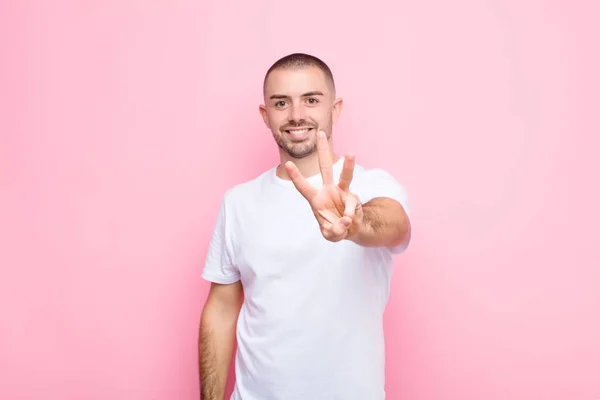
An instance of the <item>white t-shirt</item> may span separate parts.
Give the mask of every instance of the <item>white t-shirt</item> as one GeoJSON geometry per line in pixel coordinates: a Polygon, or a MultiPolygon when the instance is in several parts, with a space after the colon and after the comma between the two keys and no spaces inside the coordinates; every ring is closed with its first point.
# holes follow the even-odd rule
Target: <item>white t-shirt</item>
{"type": "MultiPolygon", "coordinates": [[[[383,312],[388,299],[393,257],[407,247],[410,238],[395,248],[362,247],[350,241],[330,242],[323,237],[309,205],[290,181],[278,178],[274,167],[252,180],[235,186],[227,191],[221,205],[202,276],[205,280],[225,284],[242,280],[245,298],[237,323],[237,349],[235,359],[236,383],[231,400],[384,400],[384,351],[383,312]]],[[[363,204],[376,197],[388,197],[400,201],[408,215],[407,191],[389,174],[381,169],[366,169],[356,164],[350,191],[358,195],[363,204]]],[[[337,183],[343,164],[342,157],[333,166],[334,178],[337,183]]],[[[322,186],[321,174],[307,178],[314,187],[322,186]]]]}

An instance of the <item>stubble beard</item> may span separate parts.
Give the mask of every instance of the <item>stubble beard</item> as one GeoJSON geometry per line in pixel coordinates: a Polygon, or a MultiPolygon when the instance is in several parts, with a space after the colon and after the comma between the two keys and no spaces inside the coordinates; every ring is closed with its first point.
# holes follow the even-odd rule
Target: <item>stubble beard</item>
{"type": "Polygon", "coordinates": [[[330,138],[332,129],[332,124],[330,120],[327,127],[314,126],[311,137],[301,142],[295,142],[287,140],[284,135],[286,135],[285,129],[291,126],[287,126],[272,134],[274,139],[280,149],[281,149],[291,157],[297,159],[304,158],[309,156],[317,151],[317,134],[319,130],[323,130],[326,132],[328,140],[330,138]]]}
{"type": "Polygon", "coordinates": [[[302,142],[293,142],[289,141],[282,137],[282,134],[273,134],[274,138],[279,148],[281,149],[291,157],[297,159],[306,157],[312,154],[316,151],[316,140],[312,137],[302,142]]]}

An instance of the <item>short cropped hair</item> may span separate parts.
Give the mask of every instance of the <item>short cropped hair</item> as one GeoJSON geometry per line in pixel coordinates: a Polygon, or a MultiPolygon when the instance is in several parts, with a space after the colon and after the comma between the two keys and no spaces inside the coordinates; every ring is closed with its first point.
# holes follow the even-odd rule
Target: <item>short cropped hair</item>
{"type": "Polygon", "coordinates": [[[263,90],[265,89],[267,80],[272,71],[278,69],[298,69],[308,67],[317,67],[324,73],[326,78],[330,83],[335,92],[335,83],[332,72],[328,65],[320,59],[311,55],[303,53],[294,53],[283,57],[278,60],[270,67],[265,75],[263,86],[263,90]]]}

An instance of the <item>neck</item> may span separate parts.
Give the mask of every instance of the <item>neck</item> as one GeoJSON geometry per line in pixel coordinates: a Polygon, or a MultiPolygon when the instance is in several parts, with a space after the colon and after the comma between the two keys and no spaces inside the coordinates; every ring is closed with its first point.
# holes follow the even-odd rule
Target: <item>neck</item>
{"type": "MultiPolygon", "coordinates": [[[[294,158],[280,149],[280,163],[277,169],[276,173],[278,177],[288,180],[290,179],[284,166],[287,161],[292,161],[296,166],[302,175],[306,178],[316,175],[320,173],[320,168],[317,151],[316,151],[308,156],[301,158],[294,158]]],[[[333,151],[330,151],[331,157],[333,163],[337,162],[340,157],[336,155],[333,151]]]]}

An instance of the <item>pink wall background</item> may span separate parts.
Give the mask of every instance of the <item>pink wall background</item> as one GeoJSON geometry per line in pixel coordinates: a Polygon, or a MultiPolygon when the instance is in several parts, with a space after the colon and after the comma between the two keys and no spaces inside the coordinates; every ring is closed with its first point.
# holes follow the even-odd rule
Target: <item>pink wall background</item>
{"type": "Polygon", "coordinates": [[[208,286],[199,276],[222,191],[277,163],[275,147],[258,114],[262,76],[274,59],[293,51],[306,51],[324,58],[334,70],[346,107],[335,133],[337,151],[355,151],[361,164],[389,169],[411,194],[414,231],[411,249],[398,259],[386,321],[387,345],[387,389],[390,400],[592,400],[600,398],[600,295],[599,214],[600,79],[598,8],[593,2],[475,1],[372,2],[351,7],[347,1],[270,2],[174,1],[43,1],[1,1],[0,7],[0,399],[97,400],[198,399],[196,341],[198,320],[208,286]]]}

